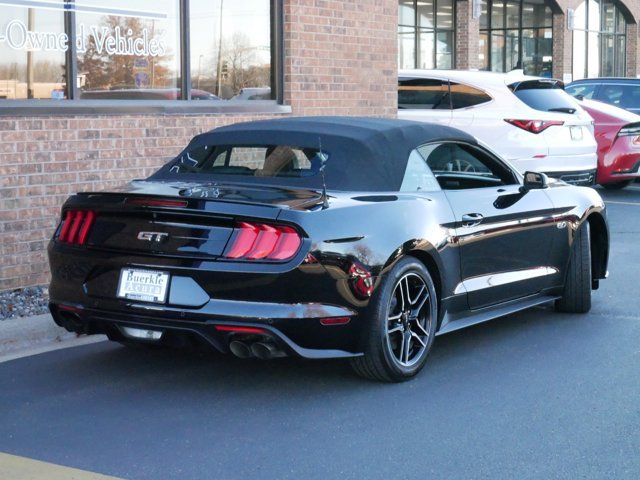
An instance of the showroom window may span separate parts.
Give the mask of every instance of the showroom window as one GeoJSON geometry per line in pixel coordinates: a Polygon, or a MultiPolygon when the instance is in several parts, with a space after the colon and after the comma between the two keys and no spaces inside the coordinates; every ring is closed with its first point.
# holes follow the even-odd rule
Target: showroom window
{"type": "Polygon", "coordinates": [[[108,2],[98,0],[37,2],[21,0],[7,0],[0,3],[0,99],[15,100],[29,99],[128,100],[281,100],[281,79],[280,75],[281,51],[280,17],[282,0],[245,0],[241,2],[226,0],[115,0],[108,2]]]}
{"type": "Polygon", "coordinates": [[[482,0],[481,4],[480,29],[480,64],[482,69],[500,72],[506,72],[516,69],[523,69],[526,74],[551,77],[552,71],[552,9],[542,0],[482,0]]]}
{"type": "Polygon", "coordinates": [[[573,79],[579,79],[589,77],[597,77],[626,76],[626,20],[618,5],[611,1],[588,0],[580,4],[574,12],[573,53],[573,79]]]}
{"type": "Polygon", "coordinates": [[[398,64],[400,69],[451,69],[454,65],[454,0],[399,0],[399,7],[398,47],[399,51],[398,64]]]}

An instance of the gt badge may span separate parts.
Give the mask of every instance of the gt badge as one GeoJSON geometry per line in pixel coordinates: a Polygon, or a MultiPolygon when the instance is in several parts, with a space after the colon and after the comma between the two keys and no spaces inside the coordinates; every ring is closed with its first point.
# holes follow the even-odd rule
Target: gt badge
{"type": "Polygon", "coordinates": [[[159,232],[150,232],[142,231],[138,233],[137,238],[139,240],[151,242],[156,243],[160,243],[164,241],[169,237],[169,233],[159,232]]]}

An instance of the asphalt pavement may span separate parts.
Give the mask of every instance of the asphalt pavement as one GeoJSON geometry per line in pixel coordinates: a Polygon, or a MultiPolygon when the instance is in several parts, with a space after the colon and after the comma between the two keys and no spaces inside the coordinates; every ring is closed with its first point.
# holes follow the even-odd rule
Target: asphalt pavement
{"type": "Polygon", "coordinates": [[[154,479],[530,479],[640,479],[640,272],[640,186],[617,192],[602,192],[608,203],[612,242],[609,277],[594,294],[592,312],[586,315],[556,314],[551,308],[538,308],[437,338],[426,369],[414,381],[390,386],[361,380],[341,361],[316,362],[287,359],[269,362],[243,361],[226,356],[132,350],[106,342],[50,352],[0,364],[0,452],[131,480],[154,479]]]}

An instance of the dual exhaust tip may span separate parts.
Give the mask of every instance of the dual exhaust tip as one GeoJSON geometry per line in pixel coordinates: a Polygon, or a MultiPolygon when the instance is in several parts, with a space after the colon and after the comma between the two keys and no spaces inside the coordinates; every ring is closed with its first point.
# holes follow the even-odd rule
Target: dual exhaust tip
{"type": "Polygon", "coordinates": [[[275,358],[285,357],[286,353],[281,350],[275,345],[273,343],[265,342],[255,342],[249,345],[249,344],[239,340],[232,340],[229,345],[229,349],[236,357],[246,359],[255,357],[261,360],[267,360],[275,358]]]}

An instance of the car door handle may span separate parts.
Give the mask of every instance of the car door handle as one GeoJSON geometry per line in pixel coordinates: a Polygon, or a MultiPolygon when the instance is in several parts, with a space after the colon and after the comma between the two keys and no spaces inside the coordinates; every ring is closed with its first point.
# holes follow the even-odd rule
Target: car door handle
{"type": "Polygon", "coordinates": [[[470,214],[466,214],[462,215],[462,225],[466,227],[469,227],[474,226],[480,224],[483,220],[483,215],[479,213],[468,213],[470,214]]]}

